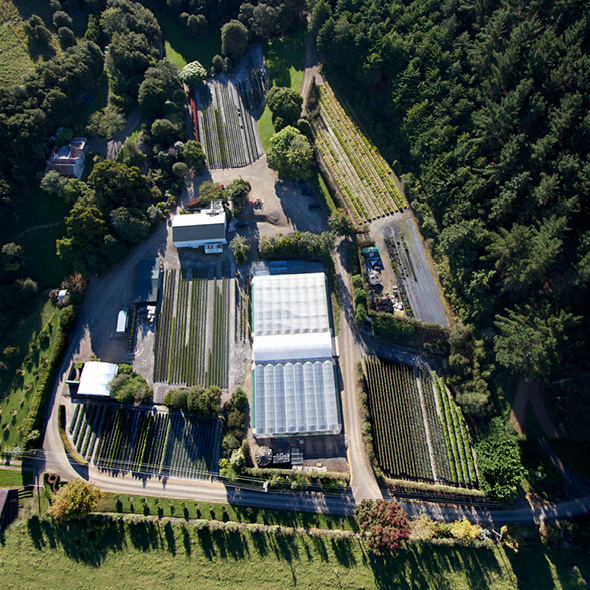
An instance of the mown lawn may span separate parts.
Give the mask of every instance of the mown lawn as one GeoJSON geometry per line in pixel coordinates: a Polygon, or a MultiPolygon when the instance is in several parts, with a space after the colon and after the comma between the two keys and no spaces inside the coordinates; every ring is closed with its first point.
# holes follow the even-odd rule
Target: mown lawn
{"type": "Polygon", "coordinates": [[[252,523],[331,529],[358,530],[357,520],[352,517],[315,513],[274,510],[241,506],[223,503],[209,502],[199,502],[162,497],[144,496],[107,493],[97,506],[97,511],[109,513],[115,513],[136,514],[149,516],[170,517],[187,519],[206,519],[252,523]]]}
{"type": "Polygon", "coordinates": [[[33,479],[33,473],[29,471],[24,471],[12,469],[4,469],[0,468],[0,488],[13,487],[22,487],[32,483],[33,479]]]}
{"type": "Polygon", "coordinates": [[[27,203],[18,222],[14,227],[13,232],[9,239],[22,246],[24,259],[23,269],[26,274],[39,283],[40,289],[58,287],[65,276],[71,272],[71,266],[60,259],[56,252],[56,240],[66,234],[64,218],[68,213],[69,207],[63,200],[54,195],[47,195],[40,190],[38,182],[36,181],[31,187],[27,203]],[[42,227],[47,225],[51,227],[42,227]]]}
{"type": "MultiPolygon", "coordinates": [[[[305,62],[305,47],[306,27],[302,26],[290,35],[277,39],[272,40],[264,44],[263,52],[271,86],[285,86],[299,91],[303,78],[305,62]]],[[[258,120],[258,128],[263,148],[266,151],[270,146],[270,137],[275,133],[269,108],[266,106],[258,120]]]]}
{"type": "Polygon", "coordinates": [[[296,535],[291,537],[262,533],[198,530],[195,526],[166,522],[87,521],[58,524],[43,520],[30,520],[13,524],[0,539],[2,582],[5,589],[24,589],[57,586],[65,590],[69,588],[107,588],[130,589],[160,587],[250,589],[254,587],[261,590],[296,588],[380,589],[391,588],[474,590],[478,589],[511,590],[515,588],[541,590],[553,588],[580,588],[590,575],[589,557],[578,550],[521,549],[520,553],[507,555],[503,549],[438,548],[426,545],[409,545],[392,557],[377,558],[368,554],[358,539],[335,540],[325,536],[296,535]]]}
{"type": "Polygon", "coordinates": [[[209,36],[203,39],[196,39],[188,34],[177,19],[171,14],[158,10],[154,6],[150,6],[150,10],[154,13],[159,23],[166,42],[166,57],[172,61],[179,69],[191,61],[199,61],[208,71],[212,64],[212,58],[216,55],[221,53],[221,44],[220,31],[211,30],[209,36]]]}

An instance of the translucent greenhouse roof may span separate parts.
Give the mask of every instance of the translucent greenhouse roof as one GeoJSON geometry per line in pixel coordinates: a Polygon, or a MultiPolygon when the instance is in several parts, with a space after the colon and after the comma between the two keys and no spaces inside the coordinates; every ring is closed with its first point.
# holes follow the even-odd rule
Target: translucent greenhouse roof
{"type": "Polygon", "coordinates": [[[255,276],[252,280],[253,318],[252,336],[330,332],[326,279],[324,273],[308,273],[302,274],[255,276]]]}
{"type": "Polygon", "coordinates": [[[332,347],[332,338],[329,332],[318,333],[260,336],[255,337],[253,343],[253,358],[254,362],[267,361],[304,360],[320,358],[325,359],[333,356],[332,347]]]}
{"type": "Polygon", "coordinates": [[[273,363],[255,363],[253,367],[253,413],[252,418],[254,434],[258,436],[275,436],[295,434],[334,434],[340,432],[341,426],[339,415],[334,367],[332,360],[325,359],[316,361],[273,363]]]}

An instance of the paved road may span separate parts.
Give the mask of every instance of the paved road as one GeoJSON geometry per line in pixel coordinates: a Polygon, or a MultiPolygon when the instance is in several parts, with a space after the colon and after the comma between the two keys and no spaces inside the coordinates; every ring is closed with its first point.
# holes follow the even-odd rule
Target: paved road
{"type": "Polygon", "coordinates": [[[356,370],[356,361],[358,357],[358,338],[355,324],[350,281],[350,272],[348,267],[347,252],[350,242],[346,240],[339,240],[334,257],[338,286],[338,294],[340,309],[340,331],[338,337],[339,363],[342,378],[344,423],[345,439],[348,449],[348,457],[351,476],[351,484],[355,501],[372,498],[381,498],[382,496],[367,455],[361,429],[361,422],[357,389],[356,370]]]}

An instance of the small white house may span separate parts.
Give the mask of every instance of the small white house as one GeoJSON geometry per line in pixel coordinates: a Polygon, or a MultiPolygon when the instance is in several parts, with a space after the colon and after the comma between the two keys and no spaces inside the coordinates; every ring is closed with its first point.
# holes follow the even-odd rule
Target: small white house
{"type": "Polygon", "coordinates": [[[173,218],[172,225],[172,236],[174,245],[178,248],[197,248],[201,246],[214,245],[223,245],[227,244],[226,233],[226,215],[224,211],[207,210],[197,213],[182,215],[177,215],[173,218]]]}
{"type": "Polygon", "coordinates": [[[67,146],[55,146],[47,163],[46,172],[53,170],[66,177],[80,179],[82,175],[85,161],[87,142],[87,138],[73,138],[67,146]]]}

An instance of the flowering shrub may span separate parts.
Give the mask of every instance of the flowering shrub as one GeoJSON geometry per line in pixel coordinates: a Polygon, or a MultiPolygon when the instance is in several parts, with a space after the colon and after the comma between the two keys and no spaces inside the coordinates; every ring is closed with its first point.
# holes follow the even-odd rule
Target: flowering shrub
{"type": "Polygon", "coordinates": [[[394,552],[399,548],[403,541],[407,539],[409,535],[408,518],[403,509],[395,502],[387,500],[365,500],[356,507],[356,513],[363,536],[367,539],[368,548],[377,555],[394,552]]]}

